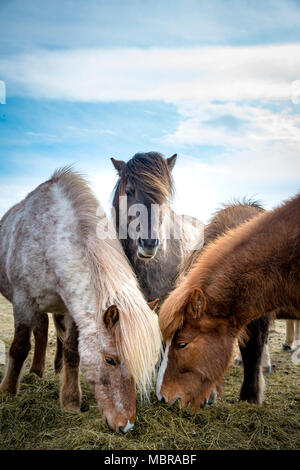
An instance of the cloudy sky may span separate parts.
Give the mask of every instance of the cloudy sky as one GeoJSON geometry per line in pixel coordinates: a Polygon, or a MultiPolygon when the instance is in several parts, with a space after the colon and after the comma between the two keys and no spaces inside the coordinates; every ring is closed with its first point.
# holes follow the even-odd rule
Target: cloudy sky
{"type": "Polygon", "coordinates": [[[141,0],[53,0],[49,2],[37,0],[0,0],[0,78],[6,85],[6,102],[0,105],[0,215],[51,174],[55,168],[72,163],[87,176],[101,202],[108,207],[116,176],[109,157],[127,160],[137,152],[160,151],[166,156],[179,153],[174,173],[177,192],[174,204],[175,211],[197,216],[205,222],[221,202],[247,195],[261,200],[268,209],[300,190],[300,0],[261,1],[141,0]]]}

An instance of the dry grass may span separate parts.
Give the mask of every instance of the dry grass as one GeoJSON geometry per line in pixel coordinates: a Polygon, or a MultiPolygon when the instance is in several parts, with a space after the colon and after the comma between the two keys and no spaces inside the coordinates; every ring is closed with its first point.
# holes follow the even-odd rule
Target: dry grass
{"type": "MultiPolygon", "coordinates": [[[[83,390],[82,413],[74,414],[61,409],[59,402],[59,378],[54,376],[53,363],[55,336],[52,323],[49,338],[49,345],[47,359],[47,370],[44,378],[40,379],[28,373],[31,358],[27,360],[18,397],[12,397],[4,395],[0,396],[0,449],[189,449],[300,449],[300,366],[295,366],[292,362],[290,353],[281,351],[281,345],[284,338],[285,326],[284,322],[277,321],[275,327],[271,332],[271,351],[274,368],[272,375],[266,377],[266,397],[263,406],[258,407],[238,402],[238,394],[242,379],[242,370],[238,367],[232,367],[227,377],[223,397],[214,405],[194,414],[189,410],[182,410],[177,403],[172,409],[158,403],[153,393],[150,404],[138,408],[135,428],[125,435],[118,435],[109,431],[101,421],[93,396],[82,379],[83,390]]],[[[0,339],[5,342],[8,350],[13,334],[12,306],[0,296],[0,320],[1,328],[0,339]]],[[[0,377],[4,372],[4,366],[0,365],[0,377]]]]}

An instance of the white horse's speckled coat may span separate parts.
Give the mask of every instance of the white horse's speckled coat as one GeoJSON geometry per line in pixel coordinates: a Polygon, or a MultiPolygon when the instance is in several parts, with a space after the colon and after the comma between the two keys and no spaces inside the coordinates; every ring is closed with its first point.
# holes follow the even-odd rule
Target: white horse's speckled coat
{"type": "Polygon", "coordinates": [[[68,169],[56,172],[51,179],[41,185],[7,213],[0,222],[0,292],[13,303],[16,329],[23,325],[31,329],[34,316],[45,312],[60,313],[64,312],[72,317],[77,326],[79,337],[80,366],[85,378],[90,382],[98,403],[110,426],[116,429],[120,426],[125,430],[130,429],[135,415],[135,398],[133,408],[130,390],[135,383],[140,390],[147,391],[160,350],[161,339],[156,315],[152,313],[139,290],[133,273],[113,232],[107,240],[99,240],[96,235],[97,224],[100,220],[96,215],[99,205],[85,182],[78,174],[68,169]],[[116,326],[110,331],[103,320],[103,315],[107,308],[113,304],[117,306],[119,317],[116,326]],[[108,366],[104,359],[108,355],[116,358],[117,367],[108,366]]]}

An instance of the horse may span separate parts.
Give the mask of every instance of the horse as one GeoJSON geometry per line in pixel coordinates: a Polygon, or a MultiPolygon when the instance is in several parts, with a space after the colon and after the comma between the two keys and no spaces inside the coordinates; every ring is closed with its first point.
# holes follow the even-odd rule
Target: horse
{"type": "Polygon", "coordinates": [[[291,317],[300,321],[300,193],[275,209],[261,214],[227,233],[208,245],[193,268],[176,289],[170,294],[161,307],[159,321],[166,347],[164,358],[160,367],[157,385],[157,397],[168,404],[180,399],[183,407],[189,404],[196,410],[213,389],[221,386],[225,372],[231,363],[233,348],[236,339],[242,337],[245,327],[252,321],[280,308],[287,310],[291,317]]]}
{"type": "Polygon", "coordinates": [[[201,247],[203,243],[203,224],[195,218],[176,214],[170,206],[174,191],[172,172],[176,162],[177,154],[165,159],[159,152],[136,153],[127,163],[111,158],[112,163],[117,171],[119,178],[113,193],[113,214],[118,235],[124,251],[132,266],[144,295],[149,302],[157,298],[162,301],[174,287],[179,265],[195,245],[201,247]],[[132,233],[130,225],[140,229],[132,233]],[[140,217],[143,210],[144,217],[140,217]]]}
{"type": "MultiPolygon", "coordinates": [[[[262,402],[264,380],[262,375],[262,371],[269,373],[271,369],[271,365],[267,341],[268,341],[269,317],[267,316],[253,321],[247,327],[247,339],[239,343],[241,357],[235,358],[235,362],[244,366],[244,380],[241,388],[240,395],[241,400],[248,401],[249,403],[258,404],[262,402]]],[[[245,198],[243,200],[225,204],[215,212],[209,223],[204,229],[204,242],[203,249],[229,230],[239,226],[246,221],[261,214],[264,210],[262,206],[256,201],[245,198]]],[[[179,273],[176,285],[179,286],[185,276],[186,277],[201,255],[202,250],[194,250],[190,254],[181,264],[179,268],[179,273]]],[[[204,404],[212,404],[218,393],[214,390],[210,397],[204,404]]]]}
{"type": "Polygon", "coordinates": [[[9,352],[8,366],[0,387],[0,391],[17,394],[21,370],[30,349],[31,331],[35,338],[35,350],[30,371],[42,376],[44,370],[47,341],[48,313],[52,313],[62,343],[64,370],[60,395],[61,405],[68,410],[79,411],[81,395],[79,380],[79,366],[85,378],[91,387],[103,417],[110,429],[124,433],[133,427],[136,413],[136,390],[140,391],[142,397],[148,395],[161,347],[161,336],[156,315],[150,309],[141,293],[135,277],[114,231],[98,202],[83,177],[68,167],[56,171],[50,179],[39,186],[21,202],[10,209],[3,217],[0,224],[0,291],[13,305],[15,333],[9,352]],[[106,236],[102,236],[105,226],[106,236]]]}

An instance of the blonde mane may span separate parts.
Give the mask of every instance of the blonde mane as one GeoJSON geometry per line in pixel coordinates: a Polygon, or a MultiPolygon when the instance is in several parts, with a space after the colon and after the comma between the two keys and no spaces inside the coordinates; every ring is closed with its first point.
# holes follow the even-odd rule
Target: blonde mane
{"type": "Polygon", "coordinates": [[[133,272],[128,262],[112,225],[108,223],[105,214],[84,178],[69,167],[55,171],[50,181],[56,182],[61,186],[72,205],[78,221],[78,226],[88,262],[91,270],[91,284],[94,292],[96,303],[96,320],[98,325],[102,320],[103,314],[107,307],[114,304],[119,309],[119,321],[116,327],[116,344],[118,353],[135,381],[137,388],[143,396],[147,396],[149,388],[152,384],[155,368],[161,349],[161,336],[156,315],[149,308],[139,288],[133,272]],[[106,221],[109,228],[108,236],[104,239],[97,238],[97,228],[100,221],[106,221]]]}
{"type": "Polygon", "coordinates": [[[188,273],[174,290],[170,294],[162,305],[160,311],[159,322],[163,337],[166,340],[172,337],[177,330],[182,326],[184,313],[184,309],[192,292],[198,288],[205,290],[213,277],[217,267],[221,264],[224,259],[240,245],[244,243],[252,232],[256,230],[257,225],[263,220],[261,219],[270,217],[270,213],[266,212],[259,215],[237,227],[229,230],[207,245],[203,250],[197,260],[188,273]]]}

